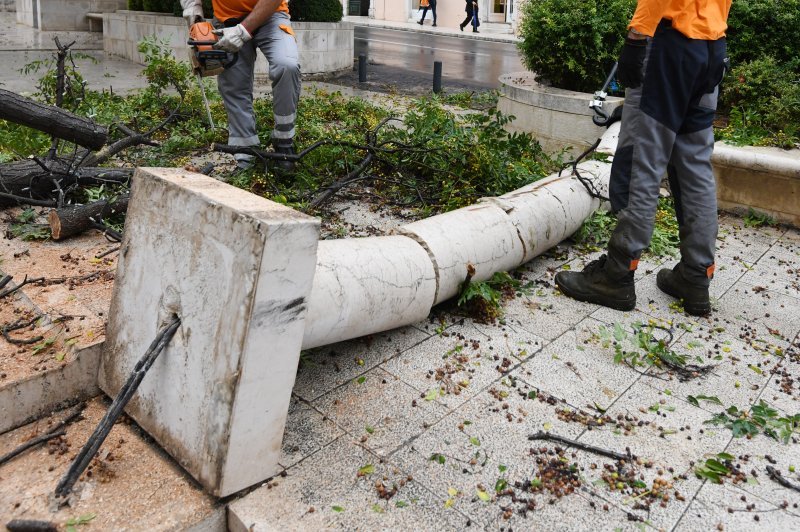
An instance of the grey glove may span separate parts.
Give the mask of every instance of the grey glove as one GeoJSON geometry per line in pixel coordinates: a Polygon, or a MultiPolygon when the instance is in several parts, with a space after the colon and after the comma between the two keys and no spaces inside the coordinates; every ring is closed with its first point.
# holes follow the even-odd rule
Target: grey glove
{"type": "Polygon", "coordinates": [[[235,53],[239,51],[244,44],[252,39],[252,37],[245,27],[241,23],[236,26],[213,31],[213,32],[221,38],[212,46],[216,49],[223,50],[229,53],[235,53]]]}
{"type": "Polygon", "coordinates": [[[202,5],[202,0],[181,0],[181,5],[183,8],[183,18],[187,21],[187,25],[190,27],[197,22],[204,20],[204,15],[202,5]]]}

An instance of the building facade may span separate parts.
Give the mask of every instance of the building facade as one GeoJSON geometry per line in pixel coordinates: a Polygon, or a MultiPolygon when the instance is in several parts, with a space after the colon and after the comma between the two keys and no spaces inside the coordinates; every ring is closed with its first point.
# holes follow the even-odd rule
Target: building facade
{"type": "MultiPolygon", "coordinates": [[[[378,20],[382,20],[398,22],[411,22],[419,20],[420,11],[419,0],[342,0],[345,15],[352,16],[363,16],[378,20]]],[[[516,16],[515,3],[520,0],[478,0],[480,21],[493,23],[495,30],[502,31],[502,25],[508,25],[508,32],[513,32],[516,27],[516,16]]],[[[465,19],[465,0],[437,0],[437,21],[439,26],[451,28],[457,27],[465,19]]],[[[426,17],[426,26],[432,22],[430,11],[426,17]]]]}

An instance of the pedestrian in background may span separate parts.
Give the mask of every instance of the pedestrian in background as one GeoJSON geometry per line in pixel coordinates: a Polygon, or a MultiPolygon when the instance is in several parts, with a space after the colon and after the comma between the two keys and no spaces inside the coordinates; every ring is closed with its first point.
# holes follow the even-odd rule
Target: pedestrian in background
{"type": "Polygon", "coordinates": [[[554,279],[562,292],[572,298],[621,310],[633,310],[636,302],[634,275],[641,253],[651,242],[657,208],[661,178],[666,172],[674,200],[680,240],[680,261],[673,269],[665,268],[657,273],[656,284],[661,291],[683,302],[684,311],[693,315],[706,315],[711,311],[709,287],[715,268],[715,249],[718,227],[715,177],[710,162],[714,144],[712,125],[716,109],[720,83],[728,66],[725,34],[731,0],[639,0],[618,63],[617,77],[626,88],[619,142],[611,168],[609,193],[612,211],[617,213],[617,224],[608,243],[607,254],[588,264],[582,272],[559,272],[554,279]]]}
{"type": "Polygon", "coordinates": [[[478,18],[478,5],[477,1],[473,0],[466,0],[465,11],[467,15],[463,22],[459,25],[461,32],[468,24],[472,23],[474,33],[479,33],[477,28],[480,24],[478,18]]]}
{"type": "Polygon", "coordinates": [[[433,18],[433,22],[432,26],[435,27],[437,26],[437,22],[436,7],[437,0],[420,0],[420,5],[423,9],[423,11],[421,19],[418,23],[419,25],[423,25],[427,13],[430,8],[433,18]]]}

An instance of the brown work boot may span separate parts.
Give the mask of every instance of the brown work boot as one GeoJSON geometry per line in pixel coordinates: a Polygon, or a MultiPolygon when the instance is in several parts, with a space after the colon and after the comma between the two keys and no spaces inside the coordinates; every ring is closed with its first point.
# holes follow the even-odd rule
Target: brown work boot
{"type": "Polygon", "coordinates": [[[692,283],[682,274],[682,264],[680,263],[672,269],[664,268],[657,273],[656,284],[661,291],[673,297],[682,301],[684,310],[690,315],[699,316],[703,316],[708,315],[711,311],[709,292],[708,287],[692,283]]]}
{"type": "Polygon", "coordinates": [[[588,302],[623,311],[629,311],[634,309],[636,301],[634,278],[634,270],[620,276],[611,274],[606,267],[607,256],[603,255],[598,259],[589,263],[582,272],[563,271],[556,274],[555,282],[563,294],[579,301],[588,302]]]}

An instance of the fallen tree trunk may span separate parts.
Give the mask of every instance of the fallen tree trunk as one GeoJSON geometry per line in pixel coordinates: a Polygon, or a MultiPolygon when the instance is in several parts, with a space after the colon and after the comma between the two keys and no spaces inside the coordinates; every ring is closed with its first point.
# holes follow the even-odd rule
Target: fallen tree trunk
{"type": "Polygon", "coordinates": [[[127,194],[113,201],[102,200],[84,205],[70,206],[50,211],[47,218],[51,229],[51,235],[54,240],[61,240],[81,233],[89,229],[97,227],[99,220],[115,214],[125,212],[128,206],[129,195],[127,194]]]}
{"type": "Polygon", "coordinates": [[[53,197],[57,195],[58,188],[65,189],[74,184],[85,186],[113,183],[126,183],[133,174],[133,168],[118,168],[86,167],[72,168],[69,162],[59,159],[42,161],[42,160],[28,159],[0,165],[0,207],[15,205],[21,203],[51,205],[53,197]]]}
{"type": "Polygon", "coordinates": [[[0,118],[12,122],[36,129],[81,146],[95,150],[105,145],[108,140],[108,133],[107,129],[91,120],[77,115],[57,107],[39,103],[10,91],[0,89],[0,118]]]}

